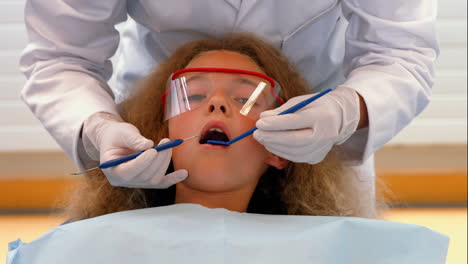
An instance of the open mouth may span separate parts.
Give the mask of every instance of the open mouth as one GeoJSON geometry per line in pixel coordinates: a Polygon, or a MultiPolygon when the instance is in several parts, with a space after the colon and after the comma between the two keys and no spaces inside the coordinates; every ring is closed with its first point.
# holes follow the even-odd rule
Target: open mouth
{"type": "Polygon", "coordinates": [[[209,140],[225,141],[225,142],[229,141],[229,137],[226,134],[221,128],[214,127],[210,129],[209,129],[203,133],[200,139],[199,143],[202,144],[210,144],[206,142],[209,140]]]}

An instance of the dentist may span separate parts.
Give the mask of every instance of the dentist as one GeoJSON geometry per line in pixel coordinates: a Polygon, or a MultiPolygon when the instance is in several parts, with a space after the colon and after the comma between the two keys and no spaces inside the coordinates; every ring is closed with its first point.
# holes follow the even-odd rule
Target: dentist
{"type": "MultiPolygon", "coordinates": [[[[116,104],[132,94],[132,84],[148,73],[175,50],[178,46],[189,41],[236,32],[251,32],[274,44],[295,65],[312,88],[311,95],[293,98],[277,109],[264,112],[257,123],[258,129],[253,136],[271,152],[292,161],[314,164],[320,162],[332,148],[338,148],[343,158],[359,172],[362,183],[363,207],[374,204],[374,180],[373,153],[390,140],[428,105],[434,77],[434,62],[439,52],[435,31],[436,0],[319,0],[315,1],[247,0],[194,1],[188,0],[137,0],[133,1],[115,0],[28,0],[25,9],[25,19],[29,42],[20,59],[20,68],[28,80],[21,94],[23,99],[47,130],[81,170],[92,167],[111,158],[150,148],[155,143],[143,137],[133,125],[123,122],[118,113],[116,104]],[[315,93],[328,88],[336,89],[308,107],[291,115],[280,116],[276,114],[315,93]],[[109,59],[116,53],[119,46],[118,61],[114,71],[109,59]],[[114,73],[118,84],[109,88],[108,81],[114,73]],[[115,25],[126,21],[121,34],[115,29],[115,25]]],[[[165,175],[151,170],[155,163],[168,167],[172,151],[147,151],[136,159],[104,171],[111,185],[147,188],[165,188],[187,177],[187,171],[181,170],[165,175]],[[148,185],[148,178],[164,178],[163,184],[148,185]]],[[[374,212],[369,209],[368,216],[373,218],[374,212]]]]}

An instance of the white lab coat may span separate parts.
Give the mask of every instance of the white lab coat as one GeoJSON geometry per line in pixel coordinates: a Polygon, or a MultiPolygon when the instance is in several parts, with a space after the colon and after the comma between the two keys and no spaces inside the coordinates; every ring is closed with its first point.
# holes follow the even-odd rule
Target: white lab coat
{"type": "MultiPolygon", "coordinates": [[[[111,1],[107,0],[29,0],[26,5],[25,16],[30,42],[22,54],[20,65],[28,80],[22,92],[22,98],[58,143],[80,168],[81,163],[77,149],[80,130],[84,120],[93,113],[100,111],[116,113],[114,99],[107,83],[113,72],[109,59],[115,52],[121,39],[121,54],[116,72],[119,85],[112,88],[119,101],[132,92],[124,88],[133,80],[144,75],[166,58],[180,45],[189,41],[214,36],[219,36],[229,32],[252,32],[266,39],[283,52],[299,70],[312,87],[317,91],[343,84],[357,91],[366,101],[369,119],[369,128],[359,131],[342,145],[342,150],[350,159],[360,164],[394,136],[425,108],[429,101],[434,74],[434,63],[439,51],[435,32],[436,0],[300,0],[296,1],[276,0],[226,0],[222,1],[158,0],[111,1]],[[130,18],[121,37],[113,25],[126,20],[127,13],[130,18]]],[[[372,175],[372,161],[370,161],[367,174],[372,175]]]]}

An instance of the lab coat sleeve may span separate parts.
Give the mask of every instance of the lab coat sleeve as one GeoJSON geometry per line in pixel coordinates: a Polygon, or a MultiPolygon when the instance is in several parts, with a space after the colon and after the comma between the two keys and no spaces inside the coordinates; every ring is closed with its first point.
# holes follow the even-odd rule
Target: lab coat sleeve
{"type": "Polygon", "coordinates": [[[340,147],[344,149],[348,159],[358,164],[362,162],[391,139],[428,105],[434,78],[434,62],[439,53],[439,49],[435,31],[436,7],[436,0],[343,0],[342,4],[343,12],[349,23],[346,34],[346,44],[344,65],[347,79],[343,85],[353,89],[362,96],[366,104],[369,118],[369,127],[358,131],[340,147]]]}
{"type": "Polygon", "coordinates": [[[116,51],[119,41],[119,35],[114,26],[118,23],[126,19],[126,2],[113,0],[30,0],[26,2],[25,13],[25,22],[29,41],[20,58],[20,69],[26,76],[28,80],[20,95],[27,105],[48,131],[79,168],[83,168],[78,154],[77,147],[82,125],[85,119],[94,113],[102,111],[117,114],[117,110],[114,102],[113,95],[106,82],[112,74],[112,65],[109,59],[116,51]]]}

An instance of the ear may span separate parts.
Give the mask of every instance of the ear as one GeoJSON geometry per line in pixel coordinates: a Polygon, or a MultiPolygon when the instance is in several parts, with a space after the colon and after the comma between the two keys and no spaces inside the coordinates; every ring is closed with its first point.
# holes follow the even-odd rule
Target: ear
{"type": "Polygon", "coordinates": [[[285,159],[275,155],[276,154],[269,153],[268,157],[266,158],[265,163],[276,168],[277,169],[284,169],[287,165],[288,161],[285,159]]]}

